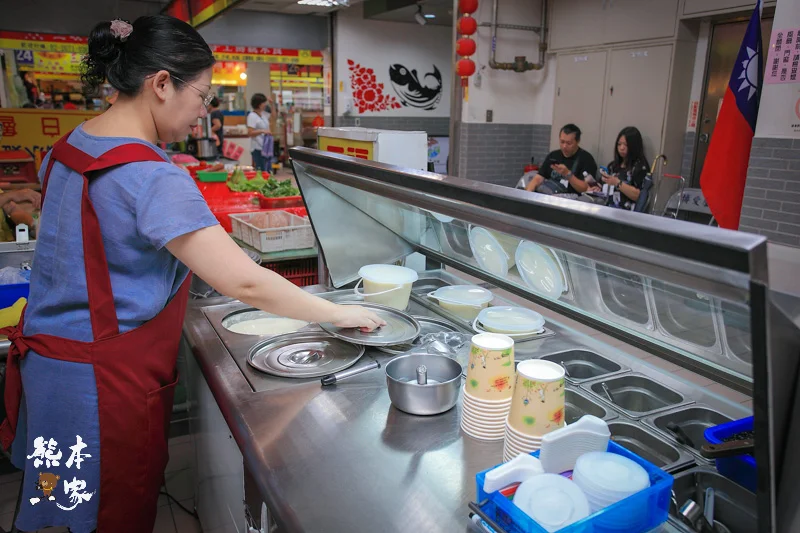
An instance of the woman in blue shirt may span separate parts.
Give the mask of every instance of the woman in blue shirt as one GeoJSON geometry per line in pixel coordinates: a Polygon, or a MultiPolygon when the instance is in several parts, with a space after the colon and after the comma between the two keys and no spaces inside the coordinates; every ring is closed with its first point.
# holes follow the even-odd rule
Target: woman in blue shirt
{"type": "Polygon", "coordinates": [[[374,328],[383,324],[376,314],[357,306],[339,306],[305,292],[277,274],[255,264],[219,226],[191,177],[173,164],[156,143],[184,140],[211,100],[212,52],[195,29],[178,19],[161,15],[141,17],[132,24],[118,20],[98,24],[90,34],[83,78],[89,92],[107,80],[119,93],[113,107],[61,138],[43,162],[41,175],[44,200],[32,273],[29,304],[20,327],[3,330],[11,339],[6,380],[7,419],[0,425],[0,443],[11,446],[13,464],[24,471],[22,505],[15,525],[21,530],[32,531],[52,526],[68,526],[73,533],[107,532],[136,533],[152,532],[167,453],[167,427],[176,380],[175,365],[191,270],[223,294],[277,315],[313,322],[332,322],[344,327],[374,328]]]}

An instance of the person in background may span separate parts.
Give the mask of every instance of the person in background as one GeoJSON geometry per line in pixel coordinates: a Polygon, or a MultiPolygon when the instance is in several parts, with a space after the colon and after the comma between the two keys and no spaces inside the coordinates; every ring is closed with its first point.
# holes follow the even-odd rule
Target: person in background
{"type": "Polygon", "coordinates": [[[0,190],[0,207],[5,215],[0,214],[0,241],[5,242],[13,241],[16,239],[14,231],[15,226],[22,223],[28,225],[32,238],[34,230],[34,214],[41,209],[41,194],[31,189],[24,188],[24,189],[5,191],[0,190]]]}
{"type": "Polygon", "coordinates": [[[262,151],[265,139],[264,134],[271,134],[269,123],[269,115],[266,110],[268,106],[268,99],[263,93],[257,93],[252,96],[251,101],[252,111],[248,114],[246,122],[248,131],[248,135],[251,139],[251,152],[255,169],[262,171],[270,171],[271,169],[267,167],[267,160],[262,156],[262,151]]]}
{"type": "Polygon", "coordinates": [[[620,201],[616,202],[609,198],[608,206],[630,209],[638,200],[645,178],[649,172],[649,168],[643,145],[642,135],[637,128],[628,126],[622,129],[618,135],[616,142],[614,160],[608,164],[608,172],[601,171],[601,178],[603,182],[616,188],[621,194],[620,201]]]}
{"type": "Polygon", "coordinates": [[[574,124],[567,124],[561,128],[559,136],[559,149],[552,152],[546,157],[539,169],[537,175],[533,177],[526,187],[526,191],[534,191],[546,194],[563,193],[570,193],[574,194],[583,193],[589,190],[589,185],[584,180],[583,173],[588,172],[591,176],[595,176],[597,172],[597,165],[592,155],[588,152],[580,148],[581,132],[580,128],[574,124]]]}
{"type": "Polygon", "coordinates": [[[211,130],[213,134],[217,136],[218,141],[217,145],[219,153],[222,153],[223,149],[224,135],[224,115],[220,109],[220,103],[217,97],[213,97],[209,105],[209,114],[211,118],[211,130]]]}

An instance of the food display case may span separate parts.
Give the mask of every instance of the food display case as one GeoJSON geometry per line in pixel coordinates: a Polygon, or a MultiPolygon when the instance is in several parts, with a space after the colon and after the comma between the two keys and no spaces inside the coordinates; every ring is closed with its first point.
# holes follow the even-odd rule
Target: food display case
{"type": "MultiPolygon", "coordinates": [[[[473,282],[495,292],[494,305],[524,305],[548,313],[546,334],[519,340],[516,359],[542,358],[572,366],[567,387],[567,420],[589,413],[608,421],[614,441],[672,473],[698,466],[714,469],[694,448],[678,441],[664,428],[674,422],[692,431],[748,416],[751,410],[675,374],[675,365],[753,398],[759,483],[756,503],[741,503],[758,521],[758,531],[792,531],[798,496],[785,472],[797,473],[800,462],[784,452],[800,442],[793,416],[800,338],[790,306],[770,292],[765,238],[632,213],[303,148],[291,149],[292,163],[326,267],[327,277],[315,291],[334,301],[351,300],[362,265],[399,263],[415,252],[425,256],[425,267],[414,284],[407,313],[447,321],[457,331],[472,332],[474,324],[447,312],[426,295],[439,287],[473,282]],[[607,385],[621,401],[611,401],[600,392],[607,385]]],[[[248,353],[266,339],[232,335],[221,327],[227,316],[248,309],[244,303],[222,299],[193,303],[187,316],[186,335],[201,372],[242,454],[250,514],[259,507],[287,531],[335,530],[426,531],[463,531],[471,527],[466,503],[475,498],[474,474],[500,462],[502,444],[473,441],[458,430],[460,407],[434,417],[412,417],[390,407],[382,372],[365,373],[331,389],[320,388],[318,379],[287,379],[257,372],[247,364],[248,353]],[[307,491],[317,492],[312,506],[307,491]]],[[[367,348],[364,359],[387,361],[392,355],[367,348]]]]}

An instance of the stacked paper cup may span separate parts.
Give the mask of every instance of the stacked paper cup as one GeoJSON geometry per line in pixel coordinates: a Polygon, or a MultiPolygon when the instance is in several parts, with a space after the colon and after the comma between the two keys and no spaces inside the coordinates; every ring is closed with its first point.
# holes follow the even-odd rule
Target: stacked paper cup
{"type": "Polygon", "coordinates": [[[463,398],[461,428],[467,435],[480,440],[500,440],[504,438],[506,421],[512,401],[512,388],[514,376],[514,340],[508,336],[489,333],[484,333],[473,336],[463,398]]]}
{"type": "Polygon", "coordinates": [[[522,453],[529,453],[540,448],[543,435],[564,426],[565,402],[565,372],[563,367],[553,362],[542,360],[528,360],[520,362],[517,366],[514,389],[509,415],[505,427],[504,461],[508,461],[522,453]]]}

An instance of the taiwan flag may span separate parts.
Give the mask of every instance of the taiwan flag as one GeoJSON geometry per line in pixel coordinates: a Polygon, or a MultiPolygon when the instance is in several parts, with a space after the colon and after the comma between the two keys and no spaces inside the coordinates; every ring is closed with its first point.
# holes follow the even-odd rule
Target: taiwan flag
{"type": "Polygon", "coordinates": [[[760,14],[761,0],[758,0],[750,20],[726,91],[703,167],[700,183],[703,194],[719,227],[738,230],[752,142],[755,130],[763,79],[762,43],[760,14]]]}

